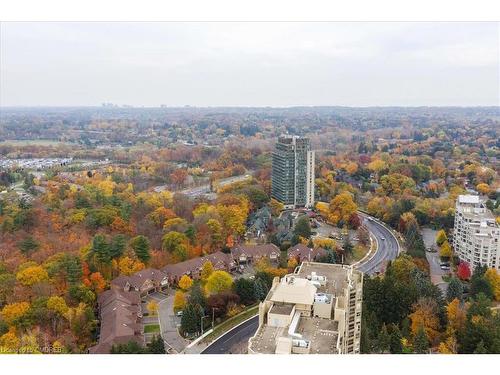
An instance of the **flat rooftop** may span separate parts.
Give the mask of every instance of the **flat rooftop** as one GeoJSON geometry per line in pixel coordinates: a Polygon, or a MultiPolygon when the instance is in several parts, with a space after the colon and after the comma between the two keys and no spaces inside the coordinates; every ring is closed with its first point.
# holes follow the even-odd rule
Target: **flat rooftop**
{"type": "MultiPolygon", "coordinates": [[[[335,296],[342,294],[344,289],[347,285],[347,274],[350,270],[346,267],[345,269],[342,265],[335,265],[322,263],[308,262],[303,262],[298,273],[298,277],[306,278],[315,272],[317,276],[324,276],[327,278],[326,285],[322,285],[316,289],[318,293],[322,293],[331,294],[335,296]]],[[[362,274],[358,271],[353,271],[352,277],[356,278],[359,282],[362,274]]]]}
{"type": "Polygon", "coordinates": [[[290,315],[291,311],[292,312],[294,305],[292,304],[281,304],[275,303],[270,310],[270,313],[273,313],[283,315],[290,315]]]}
{"type": "MultiPolygon", "coordinates": [[[[302,335],[302,339],[310,341],[311,348],[309,354],[338,354],[336,346],[338,338],[338,322],[329,319],[314,317],[301,317],[296,332],[302,335]]],[[[276,342],[278,337],[289,337],[288,332],[288,327],[271,327],[266,324],[257,332],[257,336],[253,338],[252,349],[257,352],[264,354],[274,354],[276,349],[276,342]]]]}

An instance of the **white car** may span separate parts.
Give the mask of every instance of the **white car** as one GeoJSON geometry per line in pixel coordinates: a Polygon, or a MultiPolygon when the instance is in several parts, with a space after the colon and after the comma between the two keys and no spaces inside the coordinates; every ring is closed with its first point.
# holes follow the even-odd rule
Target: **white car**
{"type": "Polygon", "coordinates": [[[381,240],[384,241],[385,241],[385,237],[381,237],[381,240]]]}

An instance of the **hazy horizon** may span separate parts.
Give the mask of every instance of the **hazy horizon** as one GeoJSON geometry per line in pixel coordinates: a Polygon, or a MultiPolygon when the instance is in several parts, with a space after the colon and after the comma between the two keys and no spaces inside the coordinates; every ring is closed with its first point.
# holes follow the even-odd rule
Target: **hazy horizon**
{"type": "Polygon", "coordinates": [[[300,23],[259,22],[243,23],[178,23],[56,23],[2,22],[0,26],[0,106],[32,108],[51,107],[100,107],[102,103],[112,103],[119,106],[128,105],[138,108],[180,108],[267,107],[276,108],[309,107],[488,107],[499,105],[499,23],[386,23],[382,22],[300,23]]]}

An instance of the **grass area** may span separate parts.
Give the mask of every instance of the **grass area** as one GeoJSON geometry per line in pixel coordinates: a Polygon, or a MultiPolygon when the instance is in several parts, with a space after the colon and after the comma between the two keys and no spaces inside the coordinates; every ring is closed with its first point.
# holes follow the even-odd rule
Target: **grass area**
{"type": "Polygon", "coordinates": [[[207,343],[212,341],[220,336],[224,333],[246,320],[254,316],[258,313],[258,304],[248,308],[241,313],[233,317],[228,319],[215,327],[213,332],[212,332],[201,341],[207,343]]]}
{"type": "Polygon", "coordinates": [[[158,333],[160,332],[160,328],[159,324],[149,324],[144,326],[144,333],[158,333]]]}
{"type": "Polygon", "coordinates": [[[369,244],[368,246],[354,246],[353,252],[352,255],[352,260],[355,262],[360,260],[369,252],[370,248],[369,244]]]}

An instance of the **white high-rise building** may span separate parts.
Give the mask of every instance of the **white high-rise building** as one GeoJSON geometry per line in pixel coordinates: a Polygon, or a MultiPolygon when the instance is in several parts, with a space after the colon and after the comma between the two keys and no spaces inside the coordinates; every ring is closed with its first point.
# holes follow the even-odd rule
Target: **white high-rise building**
{"type": "Polygon", "coordinates": [[[479,265],[485,266],[499,270],[500,264],[500,229],[493,215],[486,207],[485,200],[476,195],[460,195],[457,200],[454,226],[453,245],[456,255],[463,261],[468,262],[472,269],[479,265]]]}

